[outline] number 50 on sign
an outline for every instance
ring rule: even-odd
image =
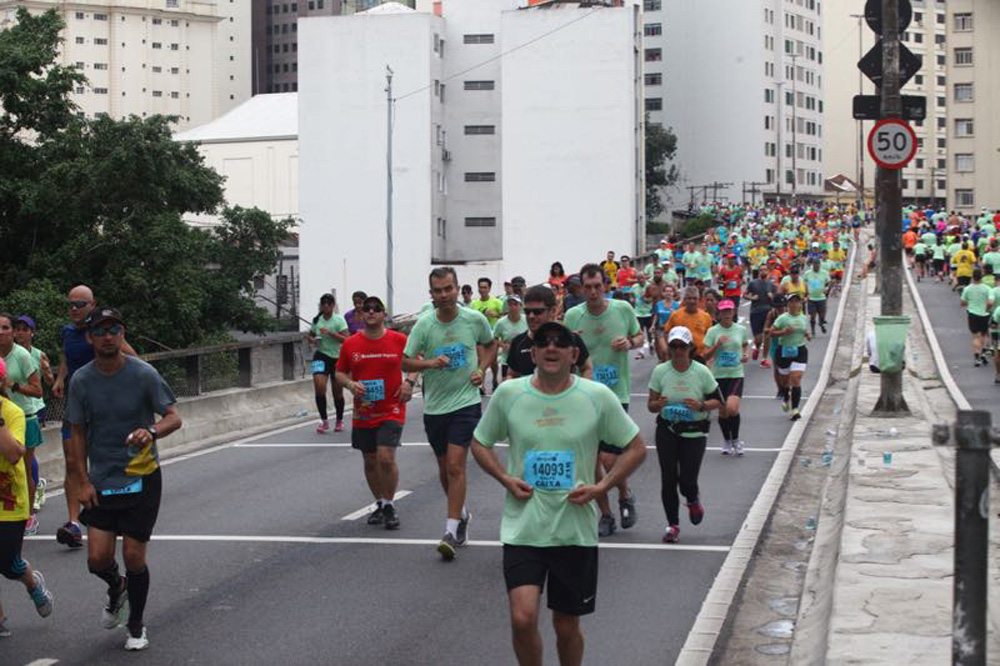
[[[911,161],[917,149],[917,138],[914,131],[907,122],[898,118],[888,118],[880,121],[873,127],[868,137],[868,149],[872,158],[879,166],[889,169],[902,169]]]

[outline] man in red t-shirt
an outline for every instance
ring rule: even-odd
[[[617,276],[617,286],[619,290],[625,289],[633,285],[637,279],[635,270],[631,265],[629,256],[622,255],[621,260],[621,267],[618,271]]]
[[[366,480],[376,500],[376,510],[366,519],[369,525],[385,525],[386,529],[398,529],[400,522],[393,503],[398,481],[398,470],[395,459],[395,450],[400,446],[402,430],[406,417],[405,403],[410,400],[416,379],[402,376],[402,360],[407,336],[385,328],[385,311],[382,300],[370,295],[361,306],[361,317],[364,328],[344,341],[336,367],[336,381],[354,395],[354,404],[351,439],[352,447],[362,452]]]
[[[728,253],[726,257],[725,263],[718,273],[718,279],[724,298],[733,301],[737,318],[739,309],[740,299],[742,292],[743,268],[737,264],[737,256],[733,253]]]

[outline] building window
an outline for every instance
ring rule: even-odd
[[[658,11],[662,9],[662,0],[644,0],[644,11]]]
[[[489,81],[464,81],[464,90],[475,91],[495,90],[495,82],[491,80]]]
[[[941,149],[945,149],[946,147],[946,138],[942,137],[938,137],[940,138],[937,138],[936,143],[937,147]]]
[[[108,44],[108,40],[107,40],[102,37],[95,37],[94,39],[94,43],[98,46],[107,46]]]
[[[662,73],[646,73],[644,76],[645,85],[650,86],[657,86],[662,85]]]
[[[920,179],[916,180],[915,188],[916,190],[920,190],[924,189],[924,181]]]
[[[644,36],[650,37],[662,35],[662,23],[652,23],[644,25]]]
[[[465,217],[465,227],[496,227],[496,217]],[[443,232],[438,235],[444,236]]]
[[[173,27],[179,27],[179,21],[177,20],[171,20],[169,24]],[[229,20],[232,20],[232,16],[231,19]]]
[[[108,89],[106,88],[100,87],[96,87],[92,89],[95,94],[108,94]]]
[[[973,189],[956,189],[955,193],[956,207],[973,207],[975,202]]]
[[[85,42],[85,38],[83,37],[79,37],[79,36],[75,38],[75,43],[78,44],[84,44]]]
[[[959,83],[954,85],[954,98],[956,102],[968,102],[973,100],[973,83]]]
[[[969,153],[965,154],[955,154],[955,170],[958,172],[971,172],[975,170],[974,154]]]
[[[646,48],[645,51],[645,62],[657,62],[662,61],[662,48]]]
[[[764,91],[764,98],[766,103],[774,103],[774,99],[775,95],[773,90],[767,87]]]
[[[81,19],[81,20],[85,18],[85,14],[82,12],[76,12],[75,14],[75,18],[77,19]]]
[[[77,86],[75,89],[75,93],[78,94],[84,94],[86,89],[82,86]]]
[[[162,97],[162,91],[160,91],[154,90],[153,92],[152,90],[152,95],[155,99],[156,98]]]
[[[645,111],[662,111],[663,107],[663,103],[662,98],[657,97],[655,98],[645,98]]]
[[[95,13],[93,16],[94,20],[101,21],[107,21],[108,19],[108,15],[104,13]]]
[[[179,44],[175,43],[171,43],[170,48],[170,50],[174,51],[178,51],[179,49]]]
[[[967,48],[954,48],[954,64],[957,66],[971,66],[973,63],[973,51],[971,47]]]
[[[956,13],[954,16],[954,31],[971,31],[973,28],[973,17],[971,13]]]
[[[937,106],[942,108],[946,106],[946,98],[943,96],[937,96],[936,101]]]
[[[153,42],[151,46],[152,49],[162,49],[162,43],[157,42]]]
[[[495,182],[496,178],[495,172],[466,172],[464,175],[465,182]]]
[[[937,66],[943,67],[946,66],[946,56],[943,54],[939,54],[936,56],[936,60]]]
[[[166,0],[166,7],[169,8],[178,8],[179,6],[179,0]]]
[[[494,44],[494,34],[464,34],[463,38],[464,44]]]
[[[974,136],[974,123],[973,119],[955,119],[955,133],[956,137],[970,137]]]
[[[170,73],[175,75],[179,74],[179,68],[177,67],[172,67],[170,71]]]
[[[495,125],[466,125],[463,132],[467,135],[493,135],[496,133],[495,129]]]
[[[162,23],[162,19],[158,18],[153,18],[152,20],[152,24],[155,25],[161,25]]]

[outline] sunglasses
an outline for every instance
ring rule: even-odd
[[[68,306],[72,309],[81,309],[87,306],[91,302],[87,300],[68,300]]]
[[[683,343],[671,343],[667,345],[671,349],[687,349],[687,344]]]
[[[365,313],[380,313],[384,311],[384,308],[380,305],[376,305],[366,305],[361,308],[361,311]]]
[[[523,311],[526,315],[530,316],[532,315],[536,316],[540,316],[547,312],[549,308],[524,308]]]
[[[560,349],[565,349],[571,347],[574,341],[561,336],[545,336],[547,337],[534,339],[533,346],[537,348],[546,348],[553,344]]]
[[[122,333],[122,326],[119,324],[113,324],[109,326],[103,326],[92,328],[89,332],[91,337],[100,338],[107,335],[116,336]]]

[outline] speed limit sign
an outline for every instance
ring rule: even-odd
[[[873,127],[868,137],[868,149],[871,156],[878,165],[887,169],[902,169],[912,160],[917,148],[917,138],[915,133],[908,123],[898,118],[888,118],[880,121]]]

